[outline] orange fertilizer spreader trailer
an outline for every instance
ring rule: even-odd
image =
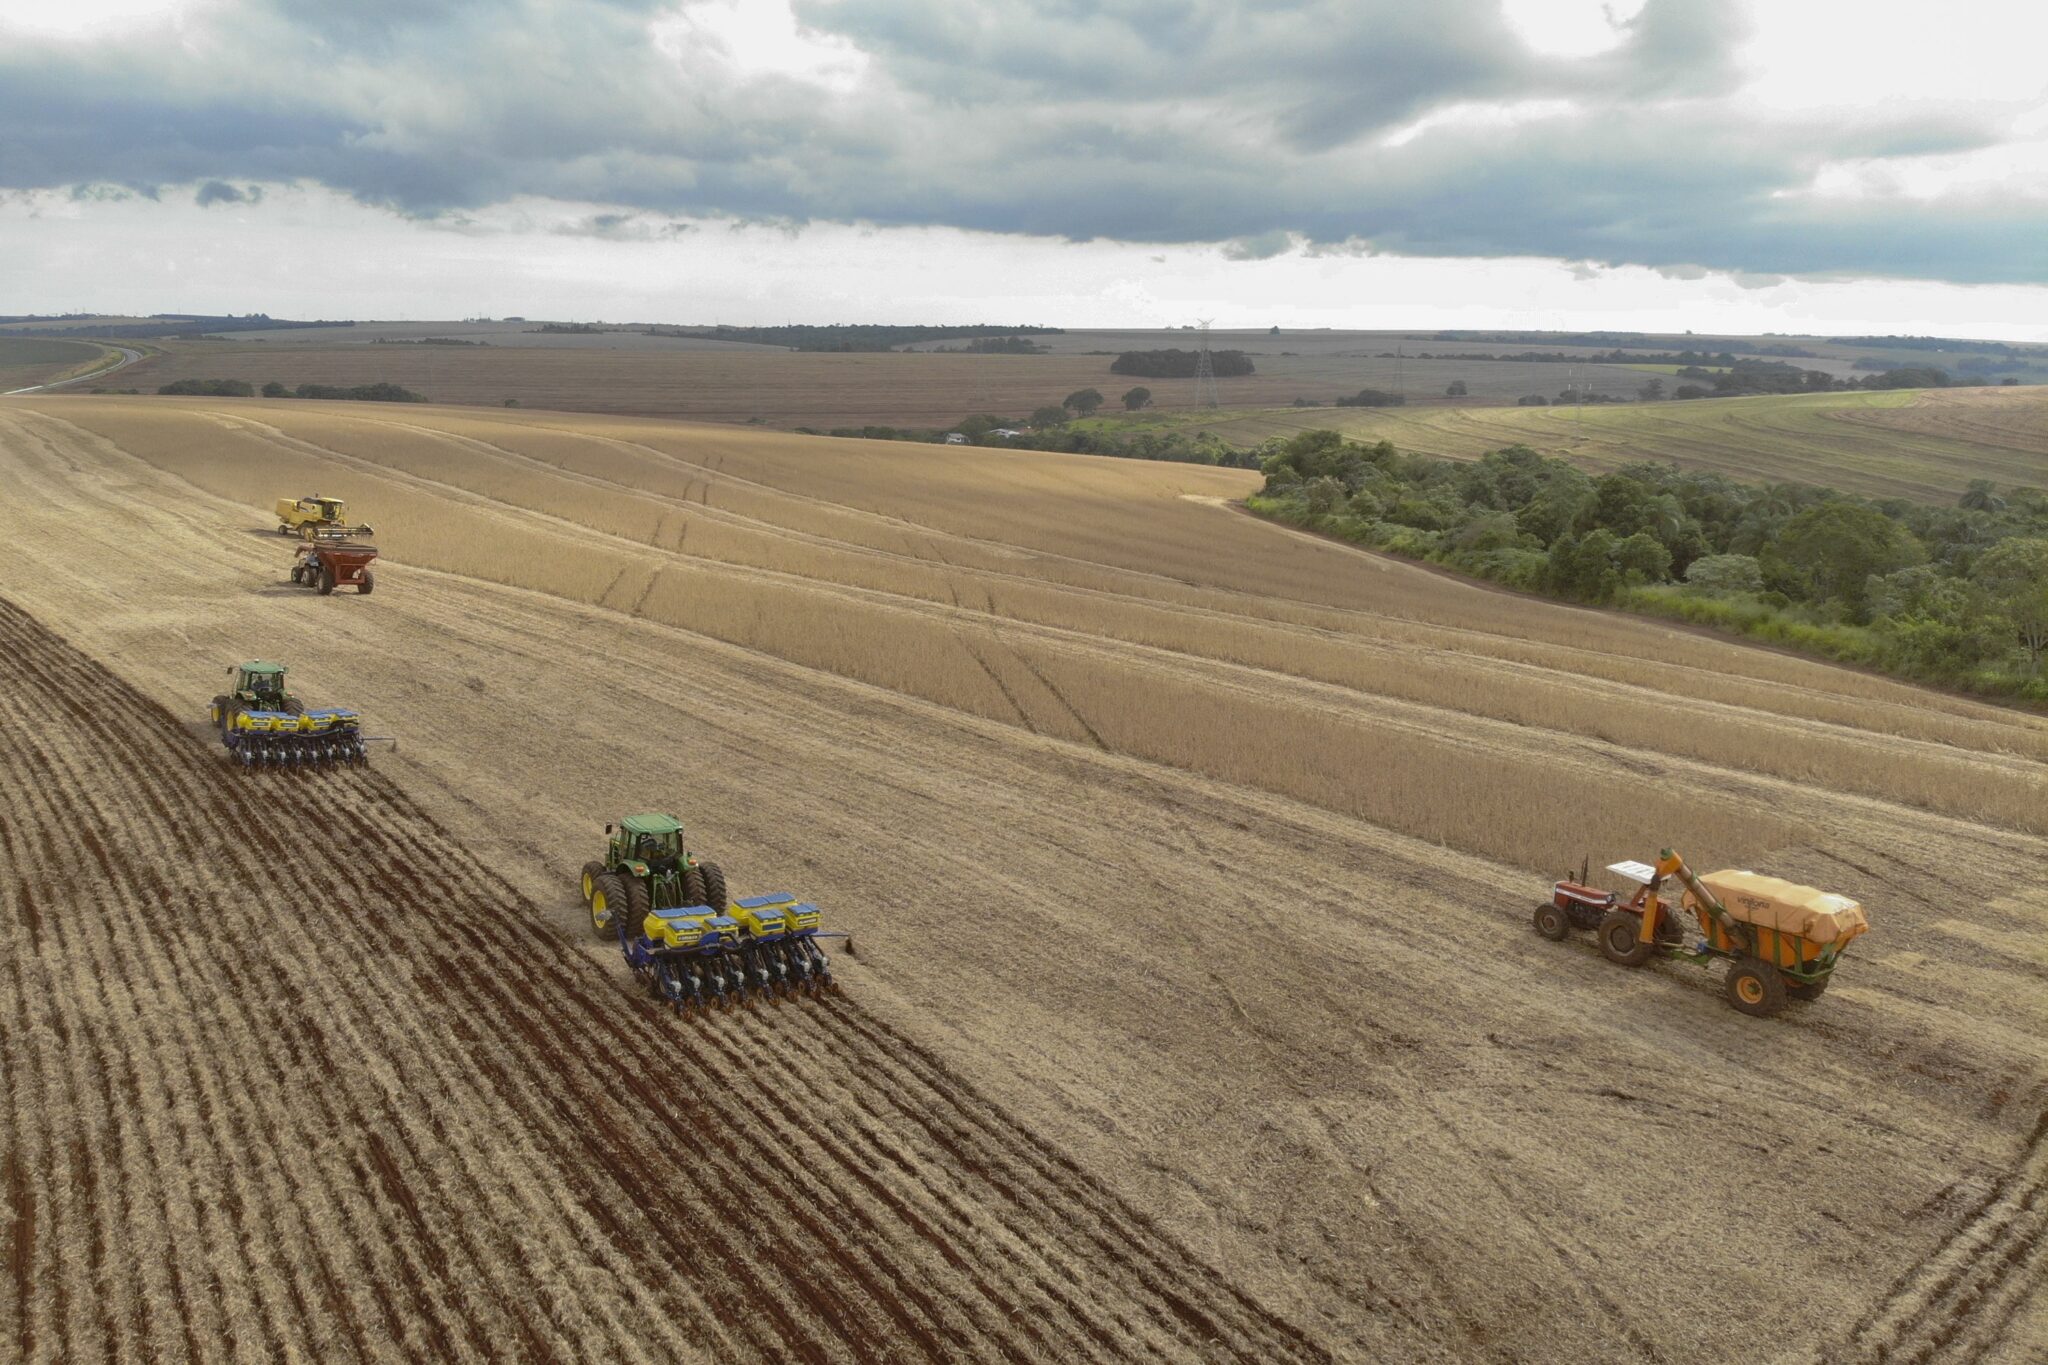
[[[1847,945],[1869,928],[1861,905],[1848,897],[1748,871],[1727,870],[1696,876],[1673,850],[1664,849],[1655,866],[1633,861],[1614,863],[1606,869],[1638,887],[1628,900],[1586,884],[1586,874],[1554,884],[1551,898],[1537,906],[1533,923],[1544,937],[1561,941],[1574,929],[1592,929],[1603,954],[1618,964],[1636,968],[1657,955],[1703,963],[1719,957],[1731,962],[1725,980],[1726,997],[1737,1010],[1760,1017],[1776,1014],[1789,999],[1812,1000],[1822,995]],[[1680,907],[1696,920],[1701,937],[1688,947],[1678,913]],[[1684,888],[1679,905],[1668,904],[1660,894],[1667,880],[1675,878]]]

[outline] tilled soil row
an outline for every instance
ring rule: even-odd
[[[545,913],[522,899],[376,773],[242,774],[201,737],[3,600],[0,607],[0,928],[11,950],[0,983],[8,1288],[0,1332],[17,1359],[811,1359],[1319,1358],[1323,1353],[917,1047],[844,998],[682,1023],[640,1001],[549,931]]]
[[[1939,1360],[1990,1359],[1996,1350],[2013,1345],[2011,1327],[2048,1271],[2048,1115],[2043,1116],[2013,1169],[1998,1181],[1933,1253],[1901,1274],[1885,1297],[1858,1324],[1831,1360],[1917,1365]]]

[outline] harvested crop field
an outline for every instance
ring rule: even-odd
[[[1174,413],[1138,418],[1139,425],[1202,427],[1239,446],[1315,428],[1339,429],[1360,440],[1388,439],[1404,450],[1463,459],[1519,443],[1602,472],[1636,461],[1672,462],[1752,482],[1803,482],[1877,496],[1952,503],[1973,479],[1989,479],[2002,486],[2039,485],[2048,477],[2048,388],[2032,386],[1777,395],[1639,404],[1518,408],[1498,407],[1239,411],[1196,416]]]
[[[1667,627],[1503,595],[1270,526],[1221,506],[1255,481],[1239,472],[558,415],[73,397],[0,405],[0,783],[5,783],[8,1133],[15,1340],[33,1357],[405,1352],[876,1357],[1713,1360],[2033,1360],[2045,1333],[2048,965],[2048,721]],[[571,889],[607,818],[671,807],[744,892],[788,885],[858,936],[840,998],[682,1022],[635,996]],[[1823,999],[1760,1022],[1727,1009],[1715,974],[1671,964],[1631,972],[1529,930],[1528,909],[1565,864],[1643,856],[1672,843],[1699,865],[1761,867],[1861,897],[1875,922]],[[308,701],[353,704],[402,751],[321,779],[233,773],[198,720],[228,663],[281,657]],[[385,546],[377,596],[318,598],[289,586],[269,502],[306,491],[344,495]]]

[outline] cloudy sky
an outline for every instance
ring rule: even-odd
[[[409,0],[0,0],[0,311],[227,311],[336,317],[526,316],[724,322],[990,320],[1155,327],[1207,316],[1228,325],[1625,327],[1649,330],[1926,331],[2048,341],[2048,7],[2031,0],[1947,8],[1870,0]]]

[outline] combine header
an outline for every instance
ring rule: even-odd
[[[1726,870],[1697,876],[1674,851],[1665,848],[1655,866],[1628,860],[1606,869],[1638,887],[1628,900],[1586,884],[1587,874],[1555,883],[1551,899],[1538,905],[1533,918],[1537,931],[1548,939],[1563,940],[1574,929],[1592,929],[1603,954],[1621,966],[1638,967],[1657,955],[1704,964],[1719,957],[1730,963],[1723,985],[1730,1004],[1741,1012],[1762,1017],[1777,1013],[1788,1000],[1814,1000],[1824,992],[1846,946],[1868,929],[1867,917],[1854,899],[1748,871]],[[1696,921],[1701,937],[1688,948],[1680,919],[1660,895],[1669,878],[1683,886],[1682,907]]]
[[[629,966],[652,994],[681,1011],[753,1003],[753,999],[835,989],[830,964],[816,940],[846,935],[821,931],[818,907],[781,892],[728,902],[723,871],[685,851],[681,824],[668,814],[642,813],[605,827],[610,840],[606,858],[584,864],[581,886],[598,937],[616,940]]]
[[[228,669],[235,676],[234,691],[213,698],[210,716],[229,752],[245,767],[293,767],[366,762],[369,742],[397,743],[393,738],[363,736],[357,712],[346,708],[305,708],[297,697],[285,691],[285,667],[276,663],[252,661]]]

